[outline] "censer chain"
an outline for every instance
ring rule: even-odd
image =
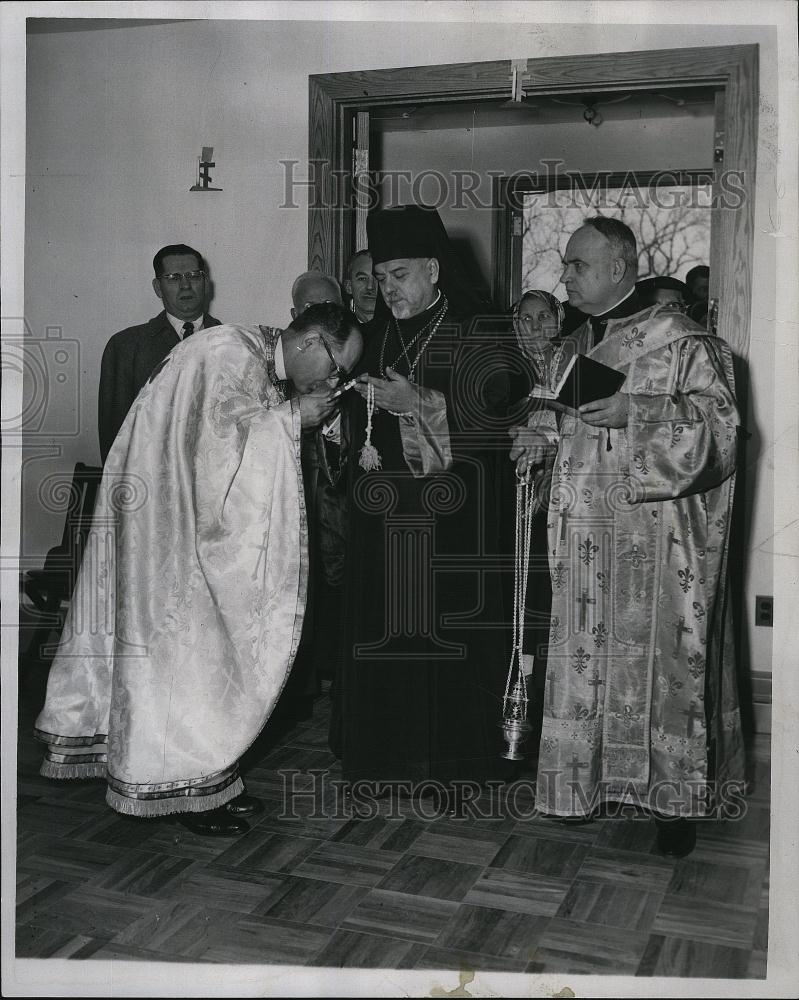
[[[527,470],[526,474],[518,476],[516,494],[515,552],[514,581],[513,645],[502,708],[506,708],[514,672],[514,662],[518,663],[518,674],[523,697],[527,698],[526,683],[522,663],[527,585],[530,559],[531,537],[535,491],[531,471]]]

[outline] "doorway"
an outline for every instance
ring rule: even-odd
[[[706,87],[609,92],[603,94],[545,95],[523,100],[484,100],[422,105],[378,106],[369,112],[367,205],[387,206],[411,202],[435,205],[473,280],[501,313],[507,312],[524,289],[538,288],[566,298],[559,281],[565,242],[588,214],[617,217],[633,229],[639,248],[639,278],[662,274],[683,279],[692,266],[709,263],[710,253],[716,89]],[[355,248],[361,250],[365,236],[359,223],[365,207],[356,205]]]
[[[496,124],[508,125],[510,114],[518,120],[537,104],[542,108],[561,103],[595,146],[626,106],[648,108],[650,120],[670,114],[681,119],[680,132],[688,134],[691,106],[699,108],[700,132],[690,146],[696,158],[689,159],[685,150],[674,160],[668,152],[649,164],[631,158],[645,147],[630,145],[623,166],[609,164],[603,175],[606,185],[622,184],[618,173],[637,172],[639,187],[687,188],[695,199],[710,190],[710,307],[707,325],[731,346],[736,362],[736,390],[743,428],[747,425],[758,111],[758,45],[742,45],[467,63],[318,75],[309,77],[309,266],[340,277],[353,250],[365,245],[365,219],[374,199],[370,183],[370,152],[382,157],[386,145],[369,119],[383,115],[411,124],[438,115],[442,124],[467,108],[487,114],[493,104]],[[524,201],[519,206],[518,196],[551,191],[540,156],[523,165],[528,177],[513,179],[505,166],[493,177],[491,247],[472,253],[473,272],[489,284],[497,308],[506,309],[523,281]],[[743,704],[749,704],[749,643],[744,591],[754,486],[748,459],[740,454],[730,558],[738,568],[732,591]],[[597,181],[597,170],[586,161],[572,164],[572,172],[589,191]],[[653,127],[646,148],[657,149],[657,139],[674,135]],[[451,171],[470,167],[463,148]],[[629,135],[646,120],[642,116],[626,122]],[[418,193],[428,194],[417,180]]]
[[[613,122],[619,95],[634,95],[625,100],[654,101],[679,108],[686,95],[713,103],[712,129],[698,163],[662,163],[657,166],[684,171],[702,171],[712,175],[710,262],[714,328],[744,360],[749,350],[758,92],[758,46],[736,46],[456,64],[310,76],[309,171],[311,185],[309,215],[309,266],[341,277],[346,261],[363,239],[366,211],[374,203],[369,189],[371,116],[396,108],[399,118],[413,108],[406,121],[423,114],[452,115],[465,103],[495,109],[494,114],[523,114],[512,107],[572,102],[583,117],[581,127],[598,137],[606,123]],[[506,209],[498,202],[495,207],[490,271],[512,281],[513,272],[501,255],[498,215]],[[592,110],[603,118],[598,127],[585,117]],[[509,295],[491,279],[495,299]],[[733,177],[734,197],[724,197]]]

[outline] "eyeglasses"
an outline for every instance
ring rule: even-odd
[[[334,357],[331,350],[324,337],[323,338],[320,333],[319,338],[325,350],[328,355],[333,366],[333,369],[327,379],[330,380],[335,379],[342,382],[347,380],[350,376],[349,371],[341,366]]]
[[[205,276],[205,272],[201,269],[184,272],[174,272],[160,275],[158,279],[170,284],[179,284],[184,278],[191,282],[199,282],[203,280]]]

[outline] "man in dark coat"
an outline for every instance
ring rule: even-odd
[[[506,636],[498,574],[487,563],[499,552],[492,423],[486,416],[479,386],[492,349],[470,338],[471,318],[485,307],[474,295],[435,210],[409,206],[372,212],[367,221],[369,248],[380,293],[356,391],[347,394],[349,525],[345,587],[345,647],[331,731],[331,746],[341,757],[343,775],[355,796],[390,791],[411,795],[434,794],[448,811],[462,811],[464,797],[476,794],[476,785],[497,774],[499,764],[501,704],[504,689]]]
[[[358,321],[363,325],[373,320],[377,298],[377,286],[373,273],[372,259],[367,249],[362,249],[353,254],[346,268],[344,284],[344,290],[350,298],[350,306]]]
[[[201,254],[186,244],[165,246],[157,252],[153,261],[155,276],[152,284],[156,295],[164,304],[164,311],[146,323],[125,329],[113,335],[107,343],[102,358],[98,405],[98,428],[101,456],[103,463],[138,393],[156,368],[177,344],[187,337],[207,328],[220,325],[219,320],[204,312],[208,291],[206,265]]]

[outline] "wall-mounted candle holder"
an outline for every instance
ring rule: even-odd
[[[209,186],[211,181],[210,169],[216,165],[213,161],[213,147],[203,147],[201,156],[198,159],[196,182],[190,189],[190,191],[220,191],[224,189]]]

